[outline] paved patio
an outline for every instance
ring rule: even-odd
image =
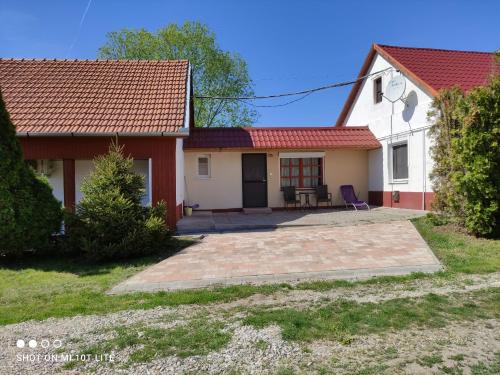
[[[151,267],[114,287],[111,293],[138,291],[166,290],[246,283],[280,282],[313,279],[345,279],[364,278],[377,275],[397,275],[415,272],[434,272],[440,270],[440,263],[412,224],[406,220],[379,223],[344,226],[320,226],[285,228],[270,230],[209,234],[198,243]]]
[[[362,210],[358,211],[341,209],[320,209],[304,210],[274,211],[270,214],[245,214],[241,212],[213,213],[209,211],[195,211],[191,217],[185,217],[178,222],[177,229],[179,234],[189,234],[258,229],[266,229],[286,227],[327,225],[341,226],[393,221],[413,218],[425,215],[426,211],[383,207],[377,207],[370,210]]]

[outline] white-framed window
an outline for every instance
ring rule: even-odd
[[[210,160],[210,155],[199,155],[197,158],[197,174],[199,178],[210,178],[211,169]]]
[[[279,154],[280,162],[280,187],[294,186],[298,189],[313,189],[319,185],[323,185],[324,175],[324,152],[284,152]]]
[[[280,174],[281,188],[288,186],[294,186],[297,188],[313,188],[323,184],[323,158],[280,158]]]
[[[393,143],[389,145],[389,166],[390,178],[393,183],[404,183],[408,182],[409,175],[408,152],[408,142],[406,141],[401,142]]]

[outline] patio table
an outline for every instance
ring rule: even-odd
[[[304,204],[302,204],[302,208],[312,208],[312,206],[310,203],[310,196],[315,194],[315,192],[311,191],[302,191],[304,192],[299,192],[299,196],[301,201],[303,200],[301,198],[302,194],[305,198],[304,199]]]

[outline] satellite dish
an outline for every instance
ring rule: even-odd
[[[405,78],[401,75],[399,75],[391,79],[388,83],[384,95],[389,101],[393,103],[400,99],[403,95],[405,91],[406,85]]]

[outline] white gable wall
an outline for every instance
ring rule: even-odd
[[[429,175],[432,169],[432,160],[429,153],[430,141],[428,134],[429,123],[426,116],[433,98],[417,86],[410,78],[405,76],[406,80],[406,88],[404,96],[410,96],[409,107],[400,101],[394,103],[394,114],[392,118],[392,144],[404,141],[408,142],[408,180],[400,183],[391,182],[390,177],[391,164],[390,166],[391,120],[392,104],[385,98],[379,103],[374,103],[373,82],[377,77],[382,77],[382,87],[384,91],[391,77],[400,74],[388,61],[378,54],[376,54],[369,69],[369,74],[392,67],[393,69],[368,78],[364,81],[352,106],[344,122],[344,126],[354,126],[367,125],[381,143],[383,148],[369,152],[369,190],[377,192],[385,191],[418,192],[432,192]]]
[[[384,90],[392,75],[400,75],[395,70],[382,73],[365,79],[352,106],[343,125],[352,126],[357,126],[368,125],[376,137],[379,138],[390,134],[390,124],[391,104],[388,100],[384,98],[381,103],[374,104],[373,91],[373,81],[380,76],[382,76],[382,88]],[[405,106],[400,100],[394,104],[393,131],[394,134],[409,130],[409,123],[414,129],[427,125],[427,113],[433,98],[421,89],[406,76],[406,87],[405,96],[409,94],[413,91],[416,95],[418,103],[413,113],[409,110],[405,110]],[[377,53],[368,72],[371,73],[393,67],[388,61]]]

